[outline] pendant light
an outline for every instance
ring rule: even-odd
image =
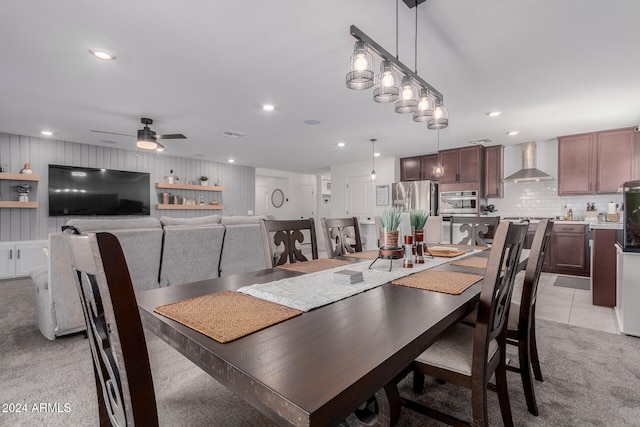
[[[428,122],[432,118],[434,113],[433,104],[429,90],[424,87],[421,91],[417,109],[413,114],[413,120],[417,122]]]
[[[403,76],[401,89],[400,98],[395,104],[395,109],[396,113],[404,114],[413,113],[418,109],[418,101],[420,90],[413,82],[413,79],[407,75]],[[414,70],[416,76],[417,74],[417,3],[416,6],[416,20],[414,46]]]
[[[440,151],[439,146],[439,131],[440,129],[438,127],[437,132],[437,140],[438,156],[438,160],[435,167],[433,169],[433,176],[438,179],[444,175],[444,169],[440,161],[439,154]]]
[[[449,117],[448,109],[443,105],[441,100],[436,100],[436,104],[432,118],[428,122],[428,129],[442,129],[448,127],[448,115]]]
[[[376,181],[375,162],[375,143],[376,139],[370,139],[370,140],[372,143],[372,164],[371,181]]]
[[[381,103],[387,103],[396,101],[398,99],[400,91],[400,79],[392,64],[390,60],[384,60],[381,64],[379,73],[377,74],[373,96],[374,101]]]
[[[365,42],[360,40],[355,43],[354,51],[349,60],[348,72],[346,76],[346,84],[348,88],[355,90],[364,90],[372,87],[374,83],[374,60],[373,56],[369,51]]]

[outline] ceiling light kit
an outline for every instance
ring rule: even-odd
[[[150,129],[149,125],[153,124],[153,120],[148,118],[141,118],[141,122],[144,126],[143,129],[138,129],[137,134],[136,147],[143,149],[160,151],[164,151],[164,146],[157,140],[164,139],[187,139],[183,134],[172,134],[160,135]],[[109,134],[127,136],[133,136],[133,135],[111,132],[96,130],[91,130],[91,132]]]
[[[270,104],[266,104],[262,106],[263,110],[268,111],[272,111],[276,108],[272,105]]]
[[[42,130],[40,133],[45,136],[52,136],[54,132],[46,130]]]
[[[346,86],[353,90],[364,90],[374,87],[373,96],[374,102],[385,103],[395,102],[395,112],[403,114],[413,113],[413,120],[417,122],[426,122],[429,129],[442,129],[448,126],[448,110],[443,104],[443,95],[417,74],[417,6],[425,0],[403,0],[409,8],[416,7],[415,34],[415,58],[414,71],[399,61],[397,53],[398,35],[398,0],[396,0],[396,56],[391,54],[353,24],[350,28],[350,34],[357,40],[354,47],[354,51],[350,58],[346,80]],[[379,72],[374,76],[375,62],[373,53],[381,59]]]
[[[95,57],[101,60],[108,61],[113,60],[117,57],[105,51],[101,50],[96,50],[92,49],[88,51]]]

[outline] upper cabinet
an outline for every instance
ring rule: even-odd
[[[465,183],[469,182],[481,183],[484,178],[483,174],[484,164],[484,146],[478,145],[474,146],[440,151],[440,161],[444,169],[444,174],[440,179],[440,184]]]
[[[432,154],[430,155],[426,155],[403,158],[400,159],[400,169],[401,181],[433,180],[436,180],[433,176],[433,170],[437,163],[438,159],[438,154]]]
[[[558,137],[558,195],[562,196],[591,194],[596,193],[615,193],[623,182],[636,179],[636,134],[632,128],[620,129]]]
[[[484,181],[484,198],[502,198],[504,186],[502,178],[503,174],[503,145],[497,145],[495,146],[485,147]]]

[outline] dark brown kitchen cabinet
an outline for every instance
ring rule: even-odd
[[[588,277],[590,273],[589,254],[587,235],[587,224],[566,224],[562,222],[555,222],[548,249],[548,266],[544,271],[555,273]]]
[[[484,178],[484,146],[474,146],[448,150],[442,150],[439,154],[440,161],[444,169],[444,174],[440,179],[440,184],[446,184],[462,182],[470,182],[481,183]]]
[[[591,251],[593,256],[591,257],[592,299],[593,305],[609,307],[614,307],[616,304],[616,251],[615,247],[616,239],[616,230],[610,229],[591,229],[592,241]]]
[[[503,145],[497,145],[495,146],[485,147],[484,179],[485,198],[503,198],[503,189],[504,187],[502,178],[503,174]]]
[[[433,176],[433,170],[437,163],[438,159],[438,154],[432,154],[430,155],[426,155],[403,158],[400,159],[400,169],[401,181],[433,180],[435,179]]]
[[[562,196],[601,193],[615,193],[621,183],[636,179],[637,148],[636,136],[633,128],[626,128],[560,137],[558,139],[558,195]]]

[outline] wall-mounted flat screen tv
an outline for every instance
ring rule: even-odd
[[[106,216],[125,215],[150,215],[150,173],[123,171],[95,168],[55,165],[49,164],[49,216],[91,216],[102,215]]]

